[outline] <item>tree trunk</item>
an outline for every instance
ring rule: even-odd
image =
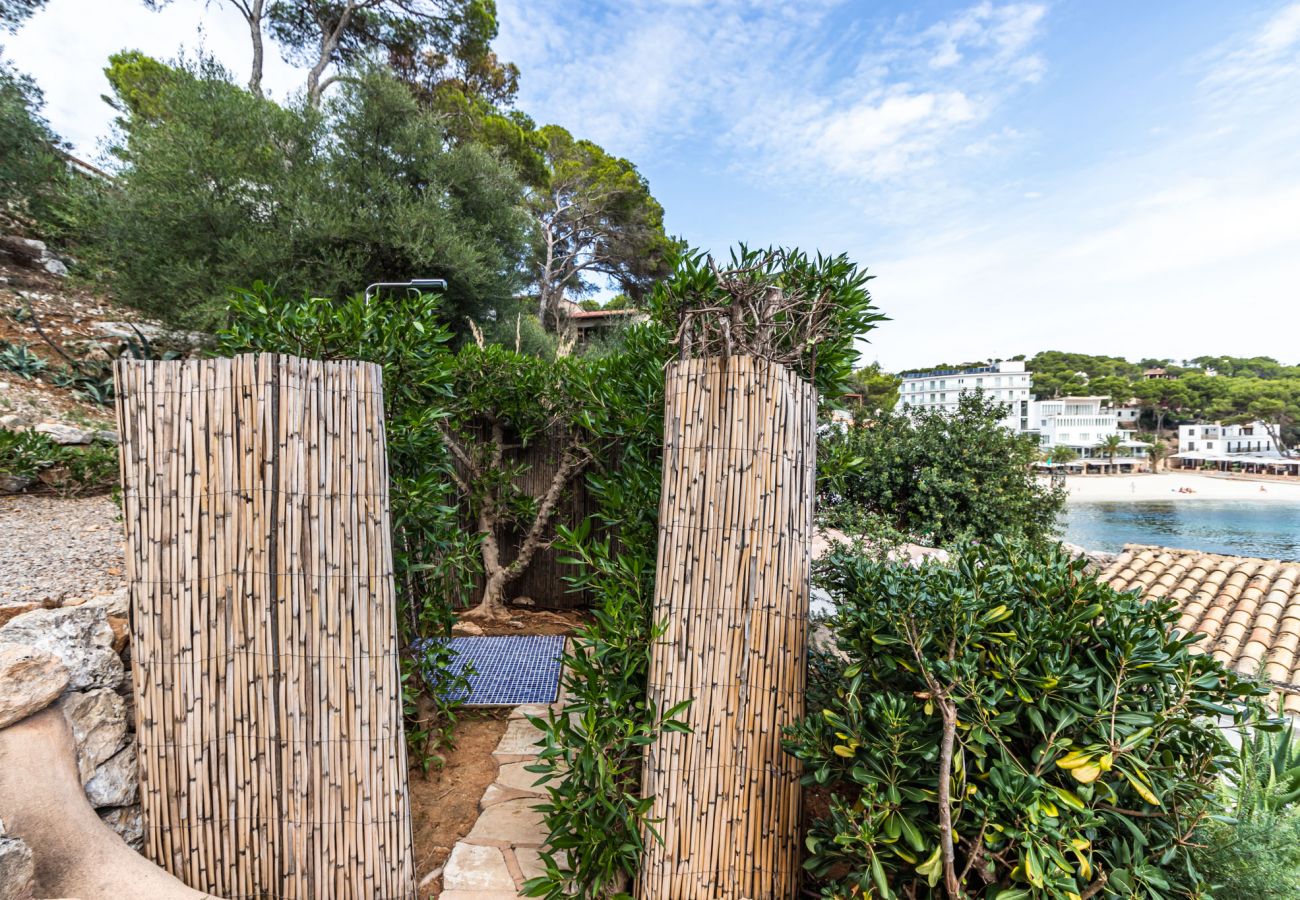
[[[258,97],[262,97],[263,93],[261,85],[264,65],[264,40],[261,23],[264,0],[253,0],[245,15],[249,27],[252,46],[252,58],[249,85],[249,90]]]
[[[461,614],[461,618],[498,621],[506,617],[504,592],[506,588],[526,571],[538,549],[547,544],[546,537],[562,494],[591,459],[585,448],[573,443],[567,448],[546,492],[540,500],[537,511],[521,543],[516,558],[507,565],[502,565],[496,530],[500,523],[495,504],[491,499],[485,499],[478,515],[479,530],[482,537],[482,556],[487,582],[479,605]],[[494,429],[498,449],[501,445],[500,426],[496,425]],[[493,465],[501,465],[499,457]]]
[[[480,602],[476,607],[461,614],[461,619],[477,619],[485,621],[499,621],[505,618],[505,589],[512,579],[510,572],[512,566],[502,566],[500,559],[500,547],[496,534],[498,522],[494,511],[495,507],[491,500],[485,500],[478,516],[478,527],[482,537],[481,554],[484,567],[485,587]]]
[[[333,54],[357,7],[355,3],[349,0],[340,14],[334,30],[327,35],[322,27],[319,58],[308,73],[307,88],[308,104],[314,108],[319,108],[324,87],[322,83],[322,75],[331,62]]]
[[[504,570],[499,569],[494,573],[487,577],[484,591],[479,604],[473,609],[461,615],[462,619],[478,619],[491,622],[506,619],[505,600],[505,592],[506,582]]]
[[[956,707],[940,692],[934,699],[939,706],[943,723],[939,760],[938,804],[941,852],[945,889],[949,898],[958,898],[964,896],[956,871],[952,820],[951,785],[957,716]]]

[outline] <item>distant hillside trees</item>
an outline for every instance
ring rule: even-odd
[[[901,377],[882,371],[878,362],[854,371],[847,381],[845,387],[849,393],[859,394],[861,401],[861,407],[869,414],[873,414],[877,411],[891,411],[897,405],[901,383]]]
[[[1118,357],[1044,351],[1026,360],[1026,366],[1033,376],[1033,392],[1040,400],[1072,395],[1103,396],[1118,406],[1137,401],[1149,426],[1159,433],[1172,423],[1190,420],[1235,423],[1261,421],[1276,445],[1288,453],[1300,445],[1300,365],[1287,365],[1269,357],[1200,356],[1177,365],[1174,361],[1149,358],[1133,363]],[[1167,377],[1147,378],[1145,372],[1152,368],[1163,369]]]

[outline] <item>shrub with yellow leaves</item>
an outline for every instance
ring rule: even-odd
[[[830,672],[823,658],[810,694],[826,703],[788,733],[788,749],[805,764],[805,783],[830,792],[828,812],[809,829],[807,864],[824,898],[957,897],[1082,900],[1099,897],[1207,897],[1209,886],[1196,868],[1191,838],[1215,811],[1216,780],[1235,763],[1224,729],[1242,725],[1259,703],[1260,690],[1193,648],[1194,639],[1172,633],[1171,605],[1113,591],[1058,548],[999,540],[958,548],[950,562],[929,561],[915,568],[841,550],[819,565],[818,579],[839,605],[831,624],[842,657]]]

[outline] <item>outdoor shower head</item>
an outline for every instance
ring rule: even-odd
[[[403,288],[421,291],[426,290],[445,291],[447,287],[446,279],[420,278],[402,282],[379,282],[368,285],[365,291],[365,299],[369,300],[376,290],[384,288]]]

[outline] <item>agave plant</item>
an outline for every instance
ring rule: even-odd
[[[47,366],[46,361],[31,352],[27,345],[0,342],[0,367],[21,376],[27,380],[31,380],[41,373]]]

